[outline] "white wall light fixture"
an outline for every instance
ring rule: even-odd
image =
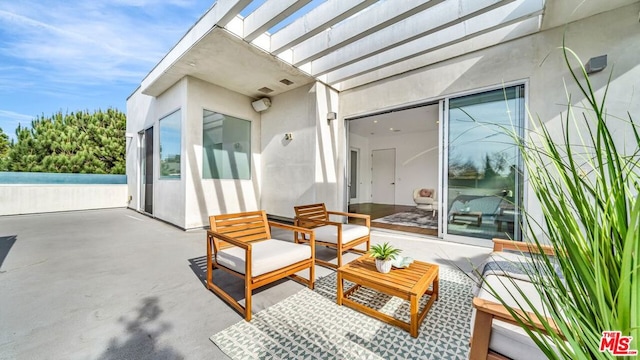
[[[327,120],[329,125],[330,125],[332,120],[336,120],[337,118],[337,113],[335,112],[328,112],[327,115]]]
[[[261,112],[267,110],[271,105],[271,100],[268,98],[262,98],[253,102],[252,101],[252,106],[256,112]]]

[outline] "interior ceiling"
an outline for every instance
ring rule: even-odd
[[[432,105],[424,106],[415,108],[400,110],[366,117],[349,121],[349,133],[368,138],[410,134],[431,131],[438,131],[438,111],[439,107],[437,103]]]
[[[142,93],[157,96],[185,76],[192,76],[255,98],[275,95],[318,80],[324,82],[341,91],[427,65],[430,57],[439,61],[460,55],[459,49],[469,52],[527,35],[639,1],[635,0],[368,0],[218,0],[141,83]],[[248,14],[242,11],[253,2],[259,6]],[[274,91],[267,93],[257,91],[265,87]],[[280,83],[284,79],[294,82],[289,85]]]

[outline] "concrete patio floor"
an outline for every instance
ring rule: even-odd
[[[210,340],[210,336],[241,320],[241,316],[204,286],[206,245],[204,230],[186,232],[128,209],[111,209],[0,217],[0,359],[228,359]],[[375,231],[372,236],[372,243],[388,241],[404,250],[403,255],[447,266],[457,265],[467,270],[485,258],[490,249],[456,244],[396,233]],[[299,291],[304,286],[292,280],[284,280],[253,294],[253,312],[257,312]],[[241,300],[243,284],[232,276],[220,276],[221,283]],[[330,271],[317,266],[317,277],[325,275]],[[292,233],[273,232],[291,240]],[[330,252],[319,251],[319,256],[331,256]],[[347,260],[357,257],[349,254]]]

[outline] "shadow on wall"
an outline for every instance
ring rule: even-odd
[[[166,346],[161,348],[157,344],[158,338],[164,333],[171,329],[171,325],[167,323],[159,321],[162,310],[157,297],[148,297],[143,299],[141,305],[137,310],[137,316],[131,320],[123,316],[118,320],[124,325],[126,333],[126,339],[121,340],[116,337],[111,339],[107,348],[99,358],[101,360],[132,359],[180,359],[185,357],[172,348]]]
[[[11,235],[9,236],[0,236],[0,269],[1,269],[4,261],[10,250],[14,244],[17,240],[17,235]]]

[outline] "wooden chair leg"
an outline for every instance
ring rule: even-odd
[[[492,324],[492,315],[481,311],[477,311],[473,331],[473,337],[471,343],[469,358],[471,360],[486,360],[488,355]]]
[[[245,308],[244,306],[245,314],[244,313],[246,322],[251,320],[252,312],[252,296],[251,279],[247,277],[245,277]]]

